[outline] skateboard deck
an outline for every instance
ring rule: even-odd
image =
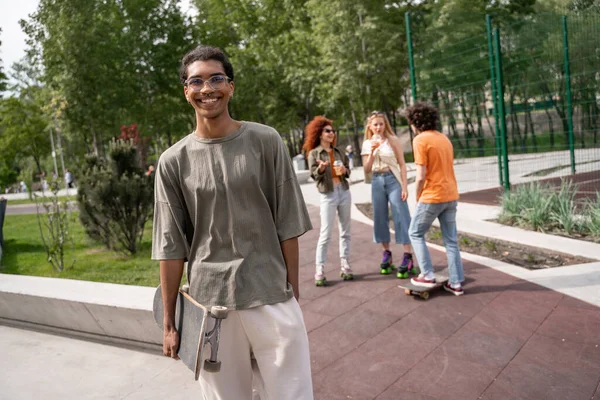
[[[180,359],[194,374],[195,380],[199,379],[201,368],[200,364],[204,359],[203,349],[206,344],[211,344],[211,357],[204,362],[204,368],[210,372],[218,372],[221,363],[216,359],[217,354],[221,320],[227,317],[227,309],[223,307],[213,307],[210,311],[191,297],[184,288],[179,290],[177,298],[175,318],[175,326],[179,334],[180,343],[177,354]],[[155,293],[153,305],[153,314],[155,321],[161,330],[163,329],[163,304],[161,286],[159,285]],[[211,331],[207,333],[208,319],[215,319],[215,324]]]
[[[417,286],[413,284],[410,280],[398,286],[404,290],[406,295],[419,296],[421,299],[426,300],[429,298],[431,291],[437,290],[441,288],[449,280],[447,268],[437,273],[435,273],[436,285],[432,287],[427,287]]]

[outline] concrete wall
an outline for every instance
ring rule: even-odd
[[[162,348],[162,333],[155,323],[152,314],[152,306],[155,289],[146,287],[90,282],[72,280],[0,274],[0,323],[31,328],[110,343],[155,350]]]

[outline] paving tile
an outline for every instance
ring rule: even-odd
[[[417,347],[415,342],[399,335],[391,329],[388,329],[369,340],[354,351],[333,363],[315,377],[316,385],[322,388],[323,393],[333,393],[344,394],[352,398],[372,398],[384,391],[418,362],[425,357],[438,346],[440,340],[428,339],[421,341]]]
[[[566,296],[561,293],[557,292],[530,282],[519,280],[511,285],[507,291],[515,298],[518,300],[525,300],[529,304],[533,304],[552,308],[556,307],[561,300]]]
[[[503,368],[516,355],[524,344],[526,339],[519,339],[515,337],[504,335],[499,335],[494,333],[473,331],[467,325],[462,328],[454,335],[444,342],[438,351],[440,354],[440,358],[445,357],[450,359],[463,360],[492,367]]]
[[[360,345],[365,342],[366,339],[357,335],[349,331],[341,331],[331,326],[330,322],[308,333],[310,349],[311,366],[313,377],[320,372],[326,367],[345,355],[355,350]]]
[[[373,312],[377,312],[400,319],[410,313],[415,309],[421,306],[423,302],[416,301],[410,296],[405,295],[403,290],[398,288],[394,284],[394,286],[382,293],[371,298],[361,305],[360,308]]]
[[[435,301],[435,298],[431,298],[420,306],[392,326],[395,329],[403,331],[405,326],[408,326],[413,336],[418,337],[424,336],[446,338],[452,335],[468,321],[472,317],[462,313],[462,311],[446,307],[442,307],[442,301]],[[456,300],[449,296],[444,299]]]
[[[392,386],[383,393],[376,397],[376,400],[438,400],[445,399],[445,397],[434,397],[426,395],[419,393],[411,392],[397,388],[396,386]]]
[[[591,400],[600,400],[600,379],[595,393]]]
[[[522,303],[515,303],[511,298],[511,301],[504,301],[506,297],[500,297],[495,299],[489,304],[477,315],[465,325],[465,329],[475,332],[494,332],[500,335],[506,335],[526,340],[535,332],[544,320],[552,311],[547,307],[532,305],[527,306],[527,312],[522,311],[524,307]]]
[[[303,314],[306,329],[309,333],[314,330],[325,324],[333,319],[333,317],[329,315],[322,314],[315,312],[308,311],[304,309]]]
[[[361,299],[365,301],[379,295],[384,292],[386,292],[396,287],[398,283],[395,277],[386,276],[382,276],[379,274],[372,273],[364,275],[359,273],[354,275],[354,281],[348,281],[346,286],[340,288],[340,292],[344,295]]]
[[[341,316],[332,321],[328,324],[334,329],[344,332],[352,332],[352,334],[368,340],[373,337],[396,322],[399,318],[379,312],[372,312],[371,310],[358,308]]]
[[[494,383],[480,396],[481,400],[543,400],[545,399],[540,399],[528,397],[525,397],[523,393],[519,393],[512,388],[508,387],[502,387]]]
[[[518,394],[525,398],[545,400],[589,399],[596,389],[600,375],[600,348],[593,345],[564,341],[538,335],[534,335],[513,360],[502,372],[490,388],[497,386],[494,390]]]
[[[357,307],[364,302],[359,298],[346,296],[342,294],[340,290],[331,292],[327,295],[313,300],[307,304],[304,305],[303,310],[309,311],[334,317],[337,317],[344,314]]]
[[[488,387],[500,370],[499,368],[493,368],[477,363],[444,357],[439,351],[434,351],[425,359],[403,376],[394,386],[399,389],[422,393],[429,396],[447,399],[478,399],[481,393]]]
[[[574,341],[582,343],[588,343],[600,345],[600,308],[593,310],[584,308],[566,307],[557,307],[548,317],[537,331],[538,334],[558,339],[565,339],[568,341]]]
[[[599,307],[593,304],[588,303],[572,297],[570,296],[566,296],[559,302],[558,306],[567,307],[579,308],[583,308],[593,310],[597,310],[600,308]]]

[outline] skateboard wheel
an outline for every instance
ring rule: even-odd
[[[409,289],[405,289],[404,292],[406,295],[410,295],[411,294],[411,290]]]
[[[212,373],[216,373],[220,371],[221,366],[221,362],[219,361],[217,361],[213,362],[207,359],[207,360],[204,361],[204,369],[208,372]]]
[[[429,292],[421,292],[420,294],[420,298],[424,300],[427,300],[429,297]]]
[[[216,319],[223,319],[227,318],[228,313],[228,309],[227,307],[217,306],[213,306],[212,308],[211,306],[210,314]]]

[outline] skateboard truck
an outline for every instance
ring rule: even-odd
[[[221,323],[223,319],[227,318],[229,308],[220,306],[212,306],[210,312],[210,316],[215,319],[215,324],[209,332],[204,333],[204,341],[203,345],[210,344],[211,348],[211,353],[209,358],[204,361],[204,369],[208,372],[215,373],[220,371],[221,363],[217,358],[220,338]],[[181,289],[181,291],[189,294],[189,284],[184,284]]]
[[[215,324],[211,330],[205,334],[205,344],[210,344],[211,348],[211,353],[209,358],[204,361],[204,368],[207,372],[211,372],[215,373],[220,371],[221,362],[217,360],[221,327],[221,323],[223,319],[227,318],[228,309],[225,307],[217,306],[213,306],[210,311],[210,315],[215,319]]]

